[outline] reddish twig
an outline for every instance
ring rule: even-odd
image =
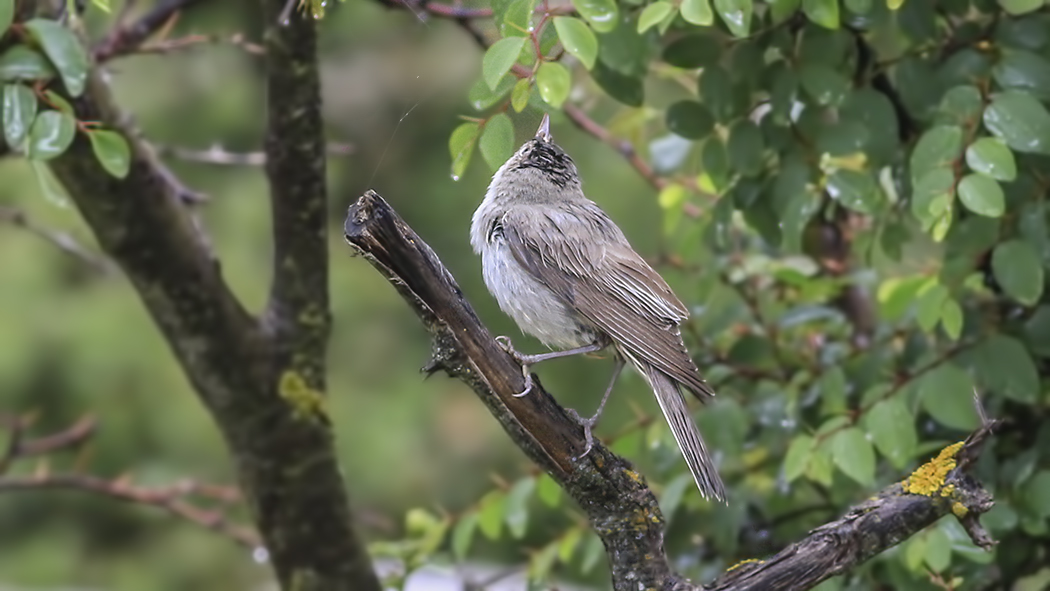
[[[133,52],[139,48],[153,34],[171,24],[176,17],[184,10],[198,4],[203,4],[203,0],[162,0],[151,10],[135,21],[130,23],[122,23],[116,27],[94,48],[93,53],[96,60],[101,63],[118,56]]]
[[[167,487],[146,487],[133,485],[126,476],[111,480],[88,474],[74,473],[50,473],[43,464],[31,475],[4,476],[18,461],[78,447],[94,434],[97,423],[92,417],[84,417],[62,431],[36,438],[26,439],[25,432],[32,422],[32,418],[0,416],[0,426],[11,432],[6,447],[0,455],[0,492],[50,490],[76,490],[96,494],[117,500],[160,508],[171,514],[227,536],[243,546],[255,548],[261,544],[255,531],[232,522],[221,509],[225,506],[240,502],[242,497],[236,488],[195,482],[188,479]],[[191,503],[187,499],[196,497],[217,504],[219,508],[203,508]]]

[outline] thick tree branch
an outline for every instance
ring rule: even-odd
[[[434,351],[426,371],[442,370],[468,384],[486,405],[518,446],[550,475],[579,503],[608,551],[614,589],[625,591],[639,589],[707,589],[730,590],[808,589],[827,578],[850,569],[916,533],[943,516],[954,513],[982,546],[989,542],[974,518],[992,507],[991,496],[964,473],[995,426],[989,423],[964,443],[949,447],[937,458],[915,472],[905,483],[893,485],[836,521],[814,530],[809,536],[766,561],[757,561],[735,568],[709,586],[696,587],[670,569],[663,545],[663,519],[654,497],[642,478],[626,461],[598,443],[584,459],[576,459],[584,444],[581,429],[538,383],[527,397],[513,397],[524,385],[521,369],[493,340],[438,257],[377,193],[371,190],[350,206],[344,228],[346,240],[389,280],[420,317],[434,339]]]
[[[112,178],[97,163],[88,140],[80,134],[64,155],[49,163],[94,232],[102,249],[124,270],[218,424],[232,452],[242,488],[282,588],[380,590],[367,553],[354,531],[320,391],[310,385],[319,383],[323,357],[296,361],[317,368],[309,378],[288,363],[288,343],[279,342],[269,323],[261,323],[242,306],[223,279],[219,267],[183,203],[177,185],[142,140],[129,131],[99,70],[91,71],[85,93],[71,102],[79,120],[92,120],[124,133],[131,146],[131,167],[125,179]],[[322,333],[327,323],[327,309],[319,309],[313,318],[297,320],[315,324]],[[323,180],[298,177],[283,182],[305,182],[311,195]],[[319,356],[323,348],[315,346],[306,353]],[[285,184],[285,194],[300,195]]]

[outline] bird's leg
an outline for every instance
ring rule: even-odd
[[[593,440],[592,429],[597,422],[624,366],[625,362],[623,358],[618,355],[614,358],[616,363],[612,377],[595,414],[590,419],[583,419],[574,409],[567,409],[570,414],[580,423],[584,430],[586,444],[585,449],[577,459],[581,459],[585,457],[593,447]]]
[[[604,343],[597,342],[584,346],[566,350],[532,355],[523,354],[514,349],[509,337],[500,336],[495,339],[501,348],[522,365],[523,375],[525,379],[525,387],[523,391],[514,395],[516,397],[523,397],[531,391],[533,384],[531,373],[531,366],[544,361],[573,355],[597,352],[605,347]]]

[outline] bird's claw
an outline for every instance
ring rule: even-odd
[[[526,360],[524,355],[516,350],[513,346],[510,338],[506,336],[497,336],[495,340],[500,348],[522,365],[522,370],[525,383],[524,389],[520,392],[512,395],[515,397],[522,397],[530,393],[534,386],[529,364]]]
[[[585,442],[585,446],[584,451],[575,459],[581,460],[587,456],[593,447],[594,440],[592,432],[592,429],[596,421],[596,417],[585,419],[579,415],[577,411],[571,408],[566,410],[581,426],[584,430]]]

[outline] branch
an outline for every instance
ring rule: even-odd
[[[262,151],[236,152],[229,151],[217,145],[201,150],[172,146],[163,145],[153,142],[149,143],[160,157],[170,157],[189,162],[228,166],[260,166],[266,164],[266,153]],[[354,148],[351,144],[335,143],[329,143],[326,147],[326,154],[331,155],[348,155],[354,153]]]
[[[28,231],[49,242],[67,254],[85,263],[93,269],[101,273],[110,273],[114,268],[108,260],[82,245],[68,233],[50,229],[35,223],[21,210],[11,207],[0,206],[0,221]]]
[[[201,497],[224,505],[240,501],[240,494],[232,488],[185,481],[169,487],[140,487],[132,485],[126,478],[110,480],[91,475],[78,473],[51,474],[45,469],[37,469],[34,474],[27,476],[3,476],[18,461],[78,447],[95,433],[96,423],[91,417],[84,417],[65,430],[35,439],[24,439],[24,431],[32,421],[14,416],[3,421],[10,432],[9,442],[5,451],[0,457],[0,493],[9,492],[55,490],[75,490],[99,495],[122,501],[161,508],[171,514],[222,534],[249,548],[256,548],[259,543],[257,535],[252,531],[231,522],[221,510],[208,510],[189,503],[187,497]]]
[[[496,344],[488,330],[483,326],[453,278],[436,255],[377,193],[369,191],[350,207],[344,228],[347,241],[389,280],[420,317],[434,338],[433,355],[425,370],[430,373],[442,370],[470,386],[519,447],[551,476],[580,504],[611,557],[612,578],[616,589],[669,588],[681,581],[668,565],[663,545],[663,520],[656,498],[626,460],[610,452],[599,440],[583,460],[575,459],[586,447],[582,429],[541,386],[537,377],[530,395],[518,398],[513,395],[525,388],[521,367]]]
[[[378,194],[371,190],[350,206],[344,227],[346,241],[388,279],[417,314],[433,337],[433,354],[425,370],[431,373],[442,370],[470,386],[515,442],[535,462],[549,473],[579,504],[605,545],[612,571],[613,587],[618,591],[652,588],[698,589],[670,569],[663,545],[663,518],[651,490],[626,460],[612,453],[598,441],[583,460],[576,459],[584,444],[581,429],[537,382],[529,396],[514,397],[524,386],[521,368],[494,341],[439,258]],[[948,447],[942,454],[912,474],[904,483],[896,484],[768,560],[751,563],[732,569],[705,589],[732,590],[807,589],[866,560],[918,532],[944,515],[956,514],[978,544],[986,548],[990,541],[975,519],[993,506],[991,496],[965,473],[997,424],[990,422],[963,443]]]
[[[101,63],[124,54],[135,52],[146,40],[159,30],[172,23],[182,11],[207,2],[207,0],[162,0],[151,10],[134,22],[120,24],[116,27],[94,48],[93,53],[96,61]]]

